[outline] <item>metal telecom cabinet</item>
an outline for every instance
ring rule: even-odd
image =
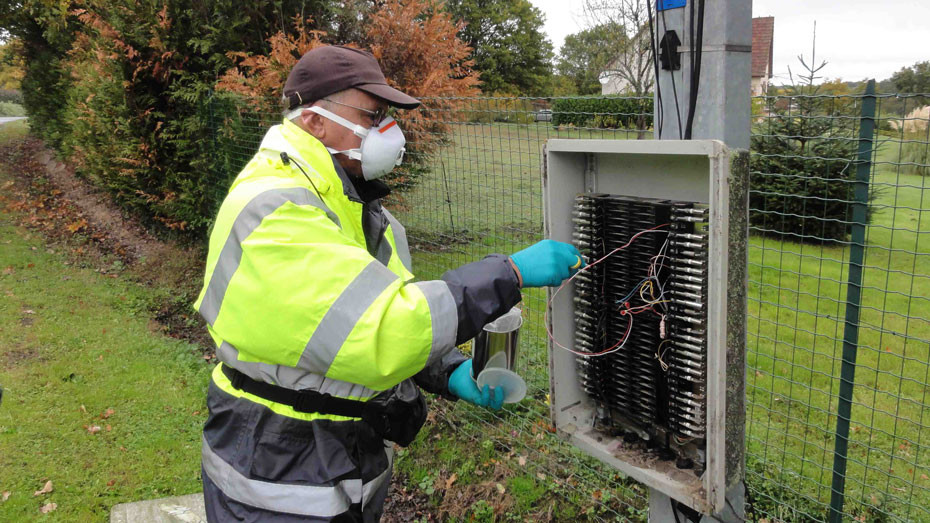
[[[546,144],[544,171],[545,228],[548,238],[591,246],[595,251],[652,223],[668,221],[666,238],[661,271],[668,285],[667,314],[642,314],[635,325],[630,315],[626,337],[637,336],[637,345],[623,348],[601,359],[576,355],[549,341],[551,417],[558,433],[580,449],[654,489],[709,515],[720,512],[725,506],[725,491],[740,480],[743,466],[745,353],[748,153],[732,154],[721,141],[571,140],[553,139]],[[637,240],[623,255],[623,265],[604,263],[595,277],[584,273],[554,296],[550,289],[549,327],[555,341],[567,347],[613,343],[610,333],[625,329],[623,305],[605,290],[640,278],[636,268],[655,261],[648,241]],[[606,224],[604,231],[588,219]]]

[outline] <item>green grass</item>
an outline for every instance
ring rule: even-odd
[[[0,143],[5,143],[11,140],[24,137],[29,132],[28,122],[25,120],[19,120],[0,125]]]
[[[546,139],[559,138],[609,139],[636,139],[636,132],[621,130],[601,130],[581,128],[554,128],[546,122],[527,125],[494,123],[490,124],[456,125],[450,144],[442,149],[430,165],[431,173],[410,192],[404,195],[404,204],[409,210],[403,214],[405,226],[412,229],[451,234],[459,238],[491,231],[497,234],[505,234],[509,231],[538,233],[541,229],[542,217],[540,194],[542,149]]]
[[[22,105],[10,102],[0,102],[0,116],[7,117],[11,117],[26,116],[26,112]]]
[[[930,363],[930,302],[930,187],[923,177],[899,173],[897,145],[888,142],[878,147],[874,186],[879,190],[868,240],[847,480],[847,513],[929,519],[930,477],[930,410],[925,405]],[[749,480],[763,515],[799,520],[824,517],[829,502],[845,308],[848,250],[753,237],[750,244],[747,406]],[[432,278],[491,252],[511,253],[542,238],[540,155],[544,141],[559,134],[550,127],[496,124],[458,127],[450,147],[440,154],[441,162],[402,202],[407,205],[397,213],[413,239],[415,269],[420,278]],[[508,409],[499,420],[486,421],[468,410],[455,413],[470,429],[481,435],[494,423],[503,423],[522,433],[538,419],[546,419],[548,383],[546,335],[543,329],[544,292],[529,290],[524,300],[526,322],[521,333],[521,372],[527,379],[533,400]],[[557,445],[548,435],[540,442],[527,443],[504,435],[497,436],[519,449]],[[595,479],[610,473],[592,464]],[[629,137],[606,132],[583,137]]]
[[[872,183],[880,190],[868,235],[864,274],[847,483],[848,512],[858,504],[878,506],[883,512],[918,519],[930,518],[925,508],[930,502],[930,410],[927,406],[928,344],[930,337],[930,237],[930,188],[921,176],[901,174],[891,163],[898,161],[890,144],[877,151],[879,163]],[[768,480],[793,487],[816,505],[829,502],[838,389],[844,327],[848,249],[807,245],[754,237],[750,249],[750,311],[747,391],[749,450],[764,468],[760,473]]]
[[[64,521],[105,521],[113,504],[199,491],[200,432],[206,413],[204,401],[209,369],[194,346],[153,333],[147,311],[150,289],[73,265],[59,252],[50,250],[32,233],[14,225],[12,215],[0,212],[0,383],[5,388],[0,413],[0,492],[11,492],[8,500],[0,503],[0,521],[21,521],[41,518],[40,507],[50,502],[58,506],[47,518]],[[23,134],[26,125],[9,124],[0,128],[0,141]],[[55,489],[49,494],[32,496],[49,480]],[[0,173],[0,186],[10,178]]]
[[[12,265],[15,273],[0,276],[0,292],[11,291],[16,298],[0,296],[0,381],[10,390],[0,410],[0,491],[13,491],[10,500],[0,505],[0,520],[32,518],[46,499],[60,504],[53,517],[68,519],[102,518],[114,502],[197,491],[199,436],[207,371],[191,347],[149,333],[144,313],[149,291],[64,264],[0,215],[0,239],[12,241],[0,251],[0,270]],[[824,517],[830,494],[836,404],[844,322],[848,249],[816,246],[753,236],[750,245],[750,304],[747,388],[747,470],[758,516],[799,521]],[[930,417],[926,407],[930,330],[930,244],[930,208],[925,178],[898,172],[895,143],[880,146],[874,185],[880,189],[868,241],[847,484],[848,514],[930,519],[925,507],[930,506]],[[446,504],[444,483],[455,473],[458,488],[500,483],[507,497],[504,509],[492,517],[502,504],[475,501],[461,517],[474,520],[541,518],[549,505],[558,519],[642,517],[645,492],[563,443],[546,430],[548,382],[546,335],[543,328],[544,291],[525,292],[520,371],[529,383],[529,399],[495,414],[460,403],[445,409],[409,449],[399,454],[397,467],[438,506]],[[541,123],[529,125],[495,124],[458,126],[451,144],[441,152],[432,173],[394,205],[395,213],[409,230],[418,277],[428,279],[492,252],[512,253],[542,238],[540,153],[547,138],[636,138],[622,131],[558,130]],[[0,140],[27,128],[18,122],[0,127]],[[31,497],[50,478],[57,489],[49,496]],[[82,428],[92,423],[113,428],[93,435]],[[107,420],[94,419],[109,407],[116,412]],[[498,461],[505,470],[494,476]]]

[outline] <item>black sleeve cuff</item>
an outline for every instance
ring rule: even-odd
[[[450,375],[460,364],[468,359],[458,349],[453,349],[433,364],[423,369],[412,378],[419,387],[428,392],[439,395],[445,399],[453,401],[457,399],[448,389],[448,383]]]

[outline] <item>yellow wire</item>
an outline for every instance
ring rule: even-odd
[[[665,339],[667,340],[662,341],[657,348],[656,354],[656,358],[657,358],[663,371],[666,372],[668,371],[669,365],[663,361],[664,354],[661,350],[662,346],[671,341],[670,339]]]

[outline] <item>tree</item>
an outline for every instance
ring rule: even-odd
[[[930,93],[930,61],[916,62],[913,66],[904,68],[893,74],[890,80],[894,86],[896,93],[907,94],[926,94]],[[905,116],[916,108],[930,103],[930,96],[918,96],[906,98],[903,97],[896,100],[900,103],[900,110],[901,116]]]
[[[379,62],[389,84],[417,98],[442,97],[431,99],[416,111],[402,113],[398,116],[408,137],[406,162],[385,180],[396,188],[407,189],[428,169],[428,155],[447,139],[451,131],[449,121],[454,120],[458,110],[454,98],[478,95],[479,76],[470,57],[472,49],[456,36],[463,26],[453,22],[450,15],[440,9],[438,0],[384,0],[371,14],[365,26],[362,42],[350,44],[359,47],[368,47]],[[218,90],[239,93],[252,105],[252,109],[266,114],[279,108],[281,89],[289,71],[303,53],[324,43],[329,35],[322,31],[305,31],[303,21],[297,18],[292,35],[280,31],[268,38],[270,50],[266,55],[248,55],[244,53],[231,53],[238,63],[223,75],[217,85]]]
[[[22,51],[17,48],[22,45],[18,40],[12,40],[0,45],[0,89],[7,90],[19,90],[25,71],[25,63],[22,57]]]
[[[474,49],[475,68],[481,72],[482,90],[486,93],[502,92],[512,94],[543,95],[551,74],[552,45],[541,31],[545,16],[527,0],[448,0],[445,7],[454,19],[463,21],[466,25],[459,30],[458,37]]]
[[[604,23],[567,36],[563,45],[560,50],[556,70],[562,75],[572,80],[575,85],[578,94],[601,94],[601,83],[599,79],[616,55],[616,49],[621,49],[626,41],[626,36],[622,29],[612,22]]]
[[[605,26],[616,28],[619,35],[604,42],[604,51],[612,57],[602,74],[602,78],[606,80],[614,79],[626,86],[626,90],[636,96],[644,96],[651,92],[654,81],[654,64],[649,25],[650,19],[650,3],[646,0],[585,0],[584,5],[585,16],[592,27]]]
[[[891,79],[897,91],[901,93],[930,93],[930,60],[916,63],[910,67],[906,67],[893,74]]]
[[[3,29],[4,37],[18,40],[19,44],[15,48],[26,67],[20,88],[23,94],[23,103],[30,117],[30,127],[38,132],[52,144],[57,144],[63,130],[60,122],[60,105],[72,80],[66,74],[64,64],[67,52],[70,48],[75,28],[73,17],[67,16],[72,4],[66,0],[54,2],[39,0],[17,0],[0,3],[0,25]]]
[[[854,164],[858,146],[859,107],[846,84],[839,80],[815,84],[827,62],[816,64],[816,49],[814,45],[810,61],[799,55],[802,71],[796,75],[791,73],[792,84],[784,88],[787,98],[767,98],[766,116],[755,123],[751,139],[751,166],[753,189],[750,195],[750,224],[759,232],[792,241],[813,242],[845,241],[849,231],[849,203],[853,198],[855,172]],[[874,198],[876,192],[870,191],[870,198]]]

